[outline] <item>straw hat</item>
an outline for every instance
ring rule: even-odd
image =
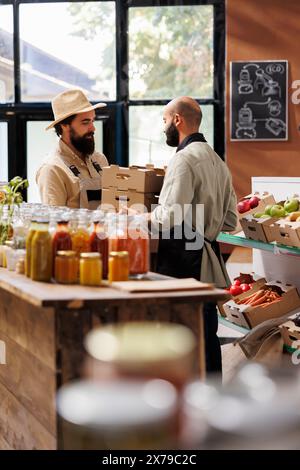
[[[88,100],[82,90],[78,89],[71,89],[63,92],[56,96],[52,101],[52,108],[54,116],[54,121],[45,129],[47,130],[54,127],[58,123],[70,116],[75,114],[88,112],[92,110],[106,106],[106,103],[97,103],[96,105],[92,105]]]

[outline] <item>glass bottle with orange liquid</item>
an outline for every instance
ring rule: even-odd
[[[122,214],[111,219],[109,234],[109,252],[114,252],[127,251],[129,258],[129,269],[130,275],[139,275],[147,273],[149,270],[149,258],[150,254],[148,229],[147,228],[147,223],[142,215],[127,216]]]
[[[141,275],[146,273],[149,271],[150,257],[150,244],[147,223],[142,215],[134,215],[128,223],[128,251],[129,255],[130,275]]]
[[[53,259],[55,260],[56,255],[58,251],[70,251],[72,248],[72,242],[68,227],[69,218],[69,214],[66,212],[57,212],[55,215],[56,229],[53,235],[52,242]]]
[[[72,250],[76,252],[79,257],[81,252],[82,253],[90,252],[90,235],[88,230],[89,224],[89,215],[85,212],[79,210],[78,219],[78,223],[76,227],[73,219],[73,228],[71,234],[72,246]]]
[[[103,278],[107,280],[108,272],[108,263],[109,243],[105,220],[104,215],[102,211],[95,211],[93,215],[93,226],[94,224],[93,230],[90,235],[90,252],[97,252],[101,254],[102,260]]]

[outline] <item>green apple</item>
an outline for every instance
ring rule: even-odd
[[[278,205],[273,205],[270,211],[270,215],[277,218],[284,217],[286,214],[285,210],[282,206]]]
[[[255,218],[260,218],[264,216],[268,216],[262,212],[256,212],[258,213],[254,213],[253,216]]]
[[[289,213],[293,212],[298,211],[299,207],[299,201],[297,199],[291,198],[293,199],[287,199],[284,204],[284,209]]]
[[[265,208],[264,213],[268,215],[270,215],[270,212],[273,206],[274,205],[267,205]]]

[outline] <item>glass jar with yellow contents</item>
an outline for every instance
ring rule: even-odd
[[[122,281],[128,281],[129,275],[129,257],[127,251],[122,251],[116,252],[112,251],[109,255],[109,273],[108,278],[109,282]]]
[[[30,227],[26,240],[26,248],[25,269],[25,275],[30,278],[31,276],[31,255],[32,253],[31,248],[32,240],[36,232],[37,228],[37,222],[35,218],[32,218]]]
[[[52,253],[52,238],[49,232],[49,221],[46,217],[42,217],[37,220],[37,224],[36,229],[31,241],[31,263],[30,276],[32,280],[37,281],[50,282],[52,275],[52,268],[53,264]]]
[[[92,252],[85,253],[80,253],[80,270],[79,268],[80,275],[80,284],[90,286],[97,286],[101,285],[102,279],[102,261],[100,253]]]
[[[78,282],[79,262],[78,258],[75,251],[67,250],[58,251],[55,257],[55,278],[56,282],[64,284],[74,284]]]
[[[78,215],[78,222],[77,226],[73,225],[73,221],[71,221],[71,232],[72,248],[79,256],[81,253],[85,253],[90,251],[90,235],[88,230],[89,222],[90,222],[88,214],[82,211],[80,211]]]

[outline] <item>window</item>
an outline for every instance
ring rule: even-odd
[[[129,9],[129,99],[170,99],[178,96],[187,95],[197,98],[213,98],[213,5],[199,5],[197,6],[178,6],[134,8]]]
[[[147,163],[153,163],[159,166],[168,164],[168,160],[175,150],[167,147],[163,132],[163,123],[162,119],[163,107],[171,99],[181,96],[190,96],[198,100],[202,110],[203,117],[200,129],[212,147],[215,143],[215,113],[220,106],[220,102],[216,98],[216,93],[215,89],[217,69],[215,62],[216,55],[214,50],[215,30],[215,14],[213,5],[199,2],[174,2],[174,6],[164,6],[164,2],[145,2],[147,6],[139,6],[144,2],[133,2],[133,7],[129,9],[129,158],[130,164],[143,165]]]
[[[0,103],[9,103],[14,101],[14,62],[13,39],[13,9],[11,5],[0,5]]]
[[[63,3],[20,4],[20,56],[21,78],[21,102],[42,102],[49,101],[57,94],[69,88],[77,86],[83,89],[91,101],[116,99],[116,89],[115,2],[61,2]]]
[[[97,111],[96,149],[104,152],[110,162],[122,165],[153,163],[158,166],[165,165],[176,149],[166,146],[162,117],[163,108],[172,98],[183,95],[193,96],[202,107],[203,119],[200,130],[219,155],[223,157],[224,145],[224,74],[225,0],[1,0],[0,8],[0,180],[17,176],[28,177],[30,184],[27,195],[29,201],[38,201],[39,197],[35,181],[35,173],[42,160],[51,150],[56,141],[54,132],[45,132],[44,127],[53,119],[51,101],[55,95],[64,90],[74,87],[83,88],[92,104],[103,100],[108,106]]]
[[[163,112],[163,106],[157,106],[130,106],[129,119],[130,126],[129,131],[130,139],[129,143],[130,153],[130,164],[137,165],[144,165],[147,163],[152,163],[158,167],[162,167],[167,164],[171,156],[175,153],[175,149],[166,145],[165,140],[165,136],[163,132],[163,122],[162,118]],[[204,135],[209,144],[213,146],[213,106],[209,105],[205,105],[201,107],[203,116],[202,123],[199,129]]]

